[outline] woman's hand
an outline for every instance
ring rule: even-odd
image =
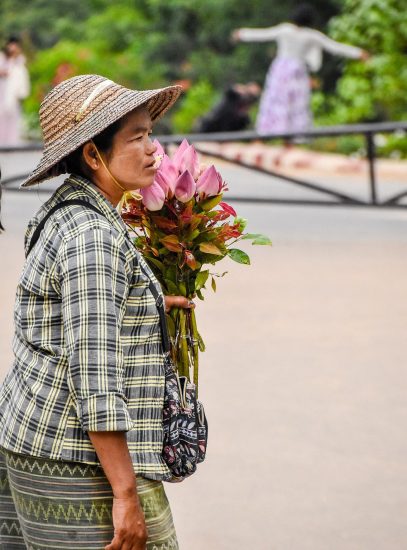
[[[165,310],[167,313],[174,307],[186,309],[190,309],[195,307],[195,305],[193,301],[185,297],[181,296],[165,296]]]
[[[360,59],[364,62],[368,61],[369,60],[371,56],[369,52],[365,50],[362,50],[360,57]]]
[[[239,42],[240,38],[240,29],[236,29],[234,30],[233,30],[230,36],[231,41],[232,43],[236,43]]]
[[[112,511],[114,531],[114,537],[111,543],[105,546],[105,550],[146,550],[147,532],[144,516],[137,495],[133,497],[123,498],[118,498],[114,497]]]
[[[105,550],[146,550],[147,533],[144,515],[138,497],[136,479],[129,451],[125,432],[89,431],[88,434],[94,447],[106,476],[112,488],[113,496],[113,503],[112,512],[114,531],[114,537],[111,543],[105,546]]]

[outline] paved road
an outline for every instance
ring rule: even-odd
[[[273,249],[247,246],[252,258],[252,267],[240,266],[226,260],[221,269],[230,273],[219,282],[217,296],[210,293],[198,310],[200,326],[208,347],[202,359],[201,391],[211,424],[208,457],[197,475],[182,484],[168,487],[182,550],[391,550],[407,549],[407,503],[406,436],[407,416],[405,352],[407,311],[407,213],[402,211],[237,204],[240,214],[250,219],[249,230],[268,233],[274,240]],[[10,351],[12,304],[15,284],[22,264],[22,236],[27,219],[45,197],[34,192],[27,194],[5,193],[4,202],[6,233],[0,237],[2,264],[0,350],[3,374],[11,361]],[[249,184],[253,193],[268,182],[261,175],[249,181],[246,171],[224,169],[233,191],[245,191]]]

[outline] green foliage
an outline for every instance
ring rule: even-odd
[[[239,249],[230,249],[228,250],[228,254],[230,258],[238,263],[249,265],[250,265],[250,259],[248,255],[243,251]]]
[[[371,54],[371,58],[364,64],[351,61],[347,62],[343,75],[338,83],[335,96],[325,97],[321,94],[314,94],[313,107],[320,124],[351,123],[361,121],[396,120],[405,118],[407,114],[406,90],[407,86],[407,66],[405,59],[407,48],[407,11],[400,9],[400,0],[344,0],[343,13],[332,20],[330,24],[331,36],[338,40],[360,46]]]
[[[171,125],[162,127],[158,130],[184,132],[193,130],[196,120],[211,108],[219,98],[223,89],[232,83],[254,81],[262,84],[271,58],[275,53],[275,44],[231,44],[231,30],[243,26],[268,26],[286,20],[298,1],[294,0],[279,3],[268,0],[207,0],[203,2],[195,0],[83,0],[79,3],[74,0],[3,0],[0,4],[0,39],[4,40],[8,34],[18,33],[22,36],[33,83],[33,94],[25,104],[30,122],[36,121],[39,104],[45,94],[57,80],[61,66],[68,65],[66,77],[86,72],[103,74],[126,85],[138,88],[156,87],[180,80],[190,81],[191,85],[172,113]],[[311,0],[318,13],[317,27],[326,32],[326,24],[331,19],[328,32],[335,39],[362,47],[373,55],[365,64],[328,56],[321,74],[323,83],[322,90],[313,94],[312,105],[317,124],[331,124],[406,118],[407,65],[404,60],[407,49],[407,11],[400,8],[400,0]],[[342,76],[335,87],[336,77],[342,72]]]

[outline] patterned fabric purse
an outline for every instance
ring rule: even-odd
[[[163,298],[151,282],[149,288],[156,300],[159,313],[163,349],[165,354],[165,385],[163,415],[163,426],[164,436],[162,456],[173,476],[170,482],[178,482],[193,474],[197,470],[197,465],[205,459],[208,434],[208,425],[203,405],[196,397],[196,386],[189,381],[187,377],[178,375],[170,357],[170,342],[166,322]]]

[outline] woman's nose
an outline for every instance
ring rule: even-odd
[[[149,155],[153,155],[157,150],[157,146],[156,146],[153,141],[149,136],[147,143],[147,152]]]

